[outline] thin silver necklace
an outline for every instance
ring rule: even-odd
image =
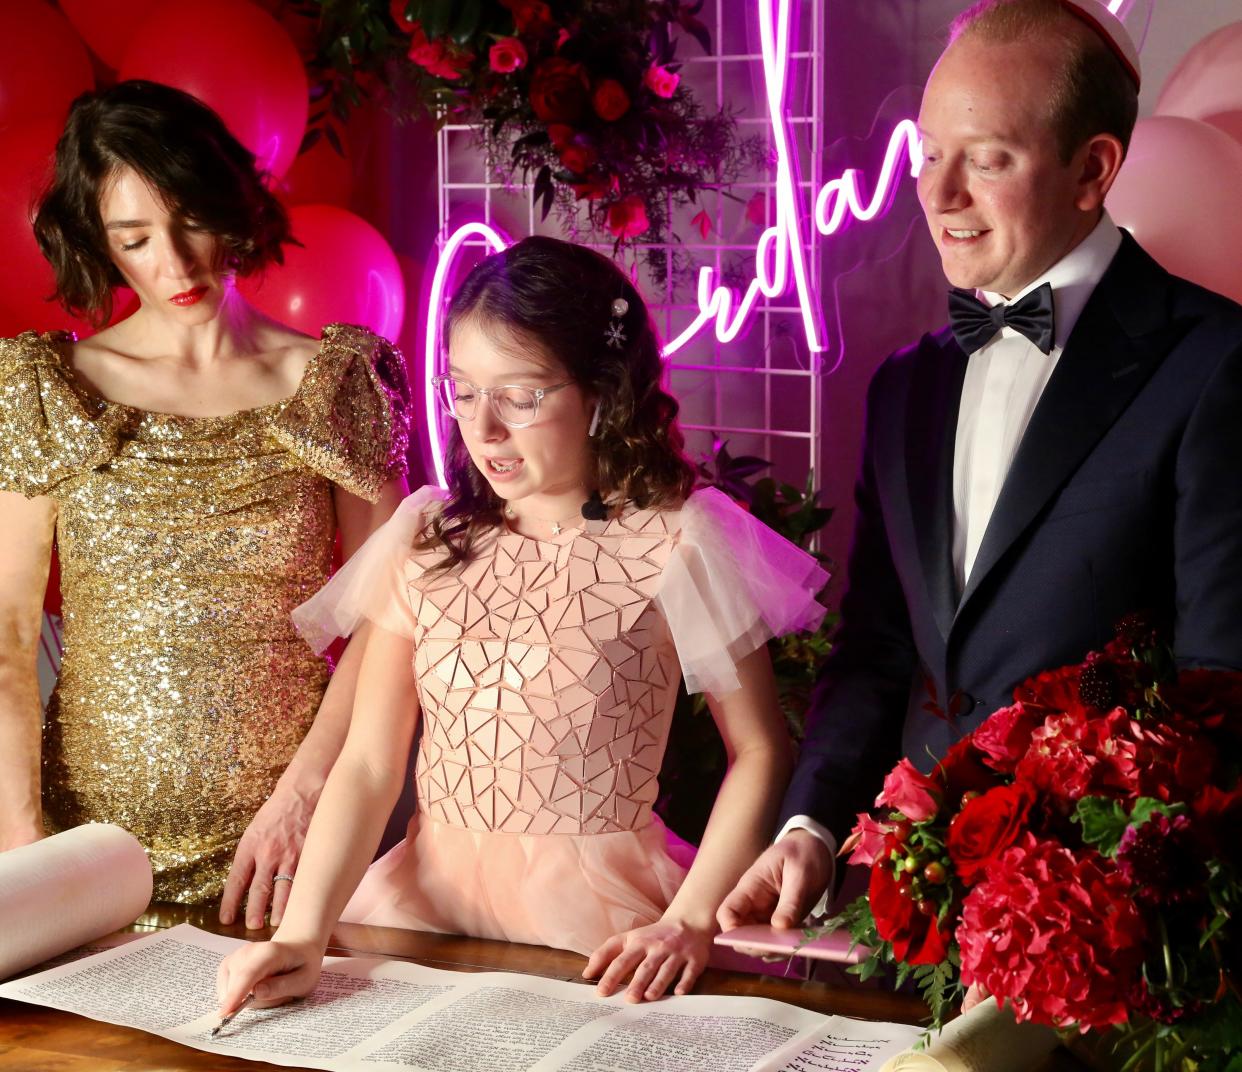
[[[580,516],[580,512],[558,520],[544,518],[531,514],[524,514],[525,520],[538,522],[551,526],[551,535],[556,536],[561,534],[564,525]],[[518,516],[511,506],[506,504],[503,510],[504,516],[510,520],[516,520]]]

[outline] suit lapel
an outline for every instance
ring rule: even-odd
[[[932,610],[941,634],[947,638],[958,602],[952,560],[953,493],[952,488],[954,445],[959,405],[967,358],[947,330],[940,337],[929,339],[920,353],[907,402],[906,467],[910,504],[922,569]]]
[[[1122,247],[1084,309],[1031,418],[986,529],[960,605],[964,607],[1002,557],[1077,468],[1141,388],[1183,329],[1165,319],[1167,275],[1125,234]]]

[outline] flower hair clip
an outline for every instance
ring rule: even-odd
[[[605,330],[605,337],[608,346],[621,349],[627,340],[621,321],[622,317],[628,312],[629,304],[625,298],[616,298],[611,304],[610,310],[612,318]]]

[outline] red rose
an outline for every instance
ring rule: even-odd
[[[543,0],[501,0],[502,5],[513,14],[517,32],[521,34],[538,34],[552,25],[551,10]]]
[[[536,116],[545,123],[571,123],[580,117],[587,107],[589,82],[584,68],[579,64],[557,57],[551,57],[540,64],[533,73],[530,91],[530,101]]]
[[[883,861],[871,870],[868,899],[879,937],[893,944],[894,954],[901,961],[915,965],[940,963],[947,955],[950,936],[941,929],[935,914],[927,915],[919,911],[914,899],[898,885],[887,862]]]
[[[966,897],[956,935],[961,950],[962,980],[967,986],[978,982],[1000,1002],[1008,998],[1017,1018],[1054,1026],[1103,1029],[1128,1020],[1127,994],[1140,978],[1145,927],[1125,879],[1093,849],[1075,852],[1027,833],[995,862],[987,876]]]
[[[577,143],[570,143],[559,150],[560,160],[567,170],[577,175],[585,174],[597,159],[597,152],[590,146]]]
[[[617,238],[626,238],[635,237],[647,231],[650,225],[643,200],[637,195],[631,195],[609,206],[607,216],[607,228]]]
[[[573,190],[577,199],[599,200],[615,195],[619,190],[619,181],[616,176],[611,176],[590,178],[583,182],[569,184]],[[645,208],[643,208],[643,215],[645,220]]]
[[[1030,745],[1032,732],[1042,724],[1046,712],[1032,708],[1020,701],[1010,706],[996,711],[975,730],[971,736],[974,745],[985,757],[984,762],[1002,773],[1012,774]]]
[[[609,122],[616,121],[626,114],[630,107],[630,99],[622,85],[617,81],[610,79],[604,79],[597,84],[592,96],[592,104],[595,112],[602,119]]]
[[[647,70],[644,75],[644,85],[655,95],[665,99],[671,98],[678,87],[681,76],[661,66],[653,64]]]
[[[457,79],[469,66],[473,58],[470,54],[453,50],[440,40],[430,41],[421,27],[415,24],[408,53],[409,59],[433,76],[448,79]]]
[[[965,885],[972,886],[1005,850],[1015,842],[1022,832],[1034,800],[1034,792],[1022,782],[1007,786],[999,786],[968,802],[950,824],[946,844],[957,874]]]
[[[515,37],[506,37],[496,42],[489,50],[489,64],[492,71],[503,74],[510,73],[521,68],[526,64],[528,57],[526,47]]]
[[[876,806],[887,806],[901,812],[907,818],[916,822],[925,821],[934,817],[939,809],[942,789],[940,783],[918,771],[908,758],[902,758],[896,767],[886,776],[881,794],[876,799]]]

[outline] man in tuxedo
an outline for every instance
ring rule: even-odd
[[[1167,273],[1109,219],[1102,205],[1122,163],[1137,112],[1138,57],[1126,31],[1098,0],[983,0],[961,15],[926,87],[919,118],[925,152],[917,192],[952,291],[950,326],[887,358],[870,384],[855,528],[837,642],[817,685],[800,760],[783,804],[781,834],[743,877],[718,914],[724,930],[752,921],[793,928],[833,882],[835,846],[874,800],[885,774],[904,753],[925,770],[958,739],[1011,700],[1014,687],[1035,672],[1075,662],[1110,639],[1115,622],[1134,611],[1150,610],[1170,625],[1176,654],[1184,665],[1242,666],[1242,307]]]

